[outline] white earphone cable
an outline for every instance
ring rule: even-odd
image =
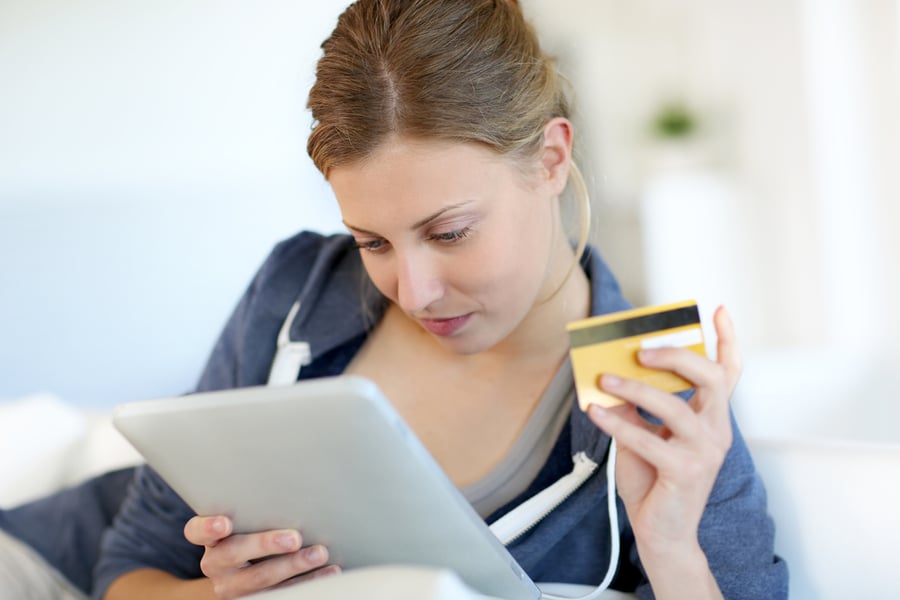
[[[602,582],[591,592],[583,596],[574,598],[554,595],[546,593],[541,594],[541,600],[598,600],[609,586],[617,570],[620,551],[620,542],[616,496],[615,467],[617,450],[615,440],[611,440],[607,460],[608,502],[608,510],[610,530],[610,560],[608,570]]]

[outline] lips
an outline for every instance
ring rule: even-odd
[[[435,335],[442,336],[451,336],[461,329],[468,321],[471,317],[473,313],[468,314],[456,317],[441,319],[419,319],[419,321],[426,330]]]

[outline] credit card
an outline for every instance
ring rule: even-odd
[[[604,374],[613,374],[624,378],[639,380],[667,392],[679,392],[694,387],[691,383],[672,372],[649,369],[639,364],[636,356],[638,351],[645,348],[672,347],[684,347],[706,357],[706,351],[698,307],[694,299],[670,304],[632,309],[571,322],[567,325],[570,341],[570,354],[579,405],[585,412],[592,403],[607,407],[623,404],[622,400],[599,390],[599,378]]]

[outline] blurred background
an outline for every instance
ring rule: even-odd
[[[900,332],[900,243],[893,231],[900,222],[900,116],[900,20],[896,0],[686,1],[525,0],[522,4],[575,90],[581,164],[590,181],[595,205],[593,235],[635,305],[697,297],[707,318],[716,304],[726,303],[735,315],[749,367],[741,391],[753,391],[753,409],[736,399],[747,429],[775,435],[797,425],[809,433],[897,438],[892,424],[900,414],[886,394],[895,389]],[[304,104],[320,45],[347,1],[298,2],[126,1],[3,0],[0,4],[0,366],[0,398],[47,390],[81,405],[109,406],[127,399],[190,391],[221,326],[254,271],[274,242],[300,229],[342,230],[330,190],[304,153],[309,117]],[[822,412],[841,417],[811,425]]]
[[[523,0],[522,5],[574,87],[580,163],[590,182],[595,206],[593,235],[635,305],[698,298],[706,321],[719,302],[730,307],[740,334],[747,367],[733,404],[746,435],[755,440],[807,439],[874,444],[898,443],[900,372],[900,243],[895,231],[900,222],[900,3],[896,0],[627,0]],[[304,152],[309,120],[304,101],[320,46],[346,2],[167,0],[1,0],[0,13],[0,402],[45,392],[81,408],[104,411],[123,401],[190,391],[224,322],[269,247],[298,230],[342,231],[332,194]]]
[[[714,306],[724,302],[734,315],[748,364],[734,404],[746,432],[755,436],[795,436],[900,441],[897,430],[900,354],[898,304],[900,297],[900,243],[895,231],[900,222],[900,113],[900,17],[897,0],[768,0],[750,3],[729,0],[532,2],[525,4],[574,86],[584,144],[583,163],[593,182],[596,209],[595,240],[612,263],[629,297],[636,303],[658,303],[696,296],[708,323]]]

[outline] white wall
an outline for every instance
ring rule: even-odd
[[[121,400],[187,392],[193,385],[220,328],[255,269],[274,242],[302,228],[336,231],[340,223],[330,192],[304,152],[309,119],[303,105],[319,47],[346,2],[335,0],[315,3],[163,0],[158,2],[95,0],[6,0],[0,4],[0,368],[0,399],[45,390],[77,403],[108,406]]]

